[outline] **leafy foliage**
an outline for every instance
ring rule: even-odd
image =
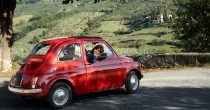
[[[88,17],[88,22],[86,23],[87,27],[87,29],[86,27],[82,33],[81,32],[82,37],[84,34],[84,36],[88,34],[88,32],[92,30],[101,26],[101,18],[99,17],[97,17],[93,19],[89,19]]]
[[[179,8],[177,12],[177,18],[173,26],[173,30],[175,35],[175,38],[178,39],[182,42],[182,46],[184,49],[184,51],[191,52],[210,52],[210,8],[210,1],[208,0],[181,0],[178,2],[178,6]]]
[[[15,17],[22,16],[26,14],[33,15],[28,21],[21,25],[14,26],[14,28],[17,32],[16,33],[16,40],[15,44],[13,48],[13,56],[21,56],[12,58],[24,58],[28,54],[35,44],[44,39],[49,38],[60,36],[79,35],[79,34],[87,36],[102,36],[117,50],[119,54],[124,55],[140,54],[149,53],[156,53],[173,52],[177,49],[175,44],[172,39],[171,30],[164,26],[163,27],[155,26],[152,28],[142,29],[146,27],[151,27],[146,23],[150,23],[152,25],[156,24],[152,21],[157,18],[155,17],[164,11],[162,7],[165,1],[173,1],[171,0],[128,0],[128,3],[124,3],[120,2],[122,0],[108,0],[104,1],[102,0],[98,3],[93,3],[93,0],[85,0],[75,1],[73,4],[71,3],[63,5],[57,0],[42,0],[33,4],[18,4],[15,13]],[[144,17],[149,17],[149,21],[145,23],[138,22],[138,25],[132,21],[142,21]],[[136,26],[136,30],[129,28],[131,22]],[[158,39],[158,42],[154,41],[154,45],[148,43],[153,42],[153,39]],[[162,39],[168,41],[158,44]],[[141,31],[137,29],[140,27]],[[167,8],[168,13],[170,13],[168,10]]]

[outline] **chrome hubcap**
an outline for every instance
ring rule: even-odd
[[[132,75],[130,81],[131,87],[134,91],[135,90],[138,88],[138,79],[136,75]]]
[[[53,97],[53,101],[56,105],[61,106],[65,104],[66,103],[67,103],[69,96],[68,90],[65,88],[59,88],[54,92]]]

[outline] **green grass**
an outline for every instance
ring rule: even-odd
[[[42,16],[47,14],[50,15],[54,14],[58,12],[60,12],[64,10],[66,11],[70,11],[76,8],[77,7],[73,7],[72,4],[67,5],[63,5],[60,3],[54,3],[48,2],[50,3],[43,3],[27,4],[18,4],[15,10],[15,16],[18,16],[27,14],[37,16]]]
[[[80,12],[76,14],[75,14],[72,16],[66,17],[57,21],[56,22],[55,20],[56,24],[50,31],[49,29],[49,37],[67,36],[72,35],[80,35],[87,26],[86,27],[86,22],[87,24],[88,20],[90,20],[94,18],[102,15],[104,13],[94,12]]]
[[[160,27],[147,28],[129,33],[117,34],[117,32],[131,32],[126,22],[129,18],[138,14],[144,13],[144,15],[156,7],[159,7],[161,3],[159,0],[154,1],[152,0],[150,1],[138,0],[124,4],[118,2],[108,1],[103,1],[96,4],[92,3],[88,3],[84,4],[84,2],[90,2],[86,0],[86,1],[75,2],[74,4],[63,5],[60,3],[50,3],[46,2],[44,3],[28,4],[22,5],[18,4],[15,11],[14,24],[14,29],[17,34],[18,38],[13,47],[13,59],[22,59],[27,56],[35,44],[31,44],[30,41],[33,41],[36,36],[42,39],[75,35],[100,36],[109,42],[120,55],[144,54],[153,53],[168,53],[179,52],[180,50],[172,44],[162,44],[161,46],[147,45],[155,40],[159,41],[174,42],[173,36],[169,28],[164,26]],[[100,26],[98,27],[88,27],[88,22],[94,23],[94,19],[98,19]],[[167,0],[167,4],[171,4],[171,0]],[[87,30],[89,28],[88,32],[83,32]],[[135,45],[139,47],[134,48]]]
[[[111,37],[115,36],[114,32],[121,30],[126,30],[124,31],[128,30],[126,26],[121,24],[121,22],[119,21],[102,21],[101,24],[101,26],[95,29],[91,30],[88,34],[92,36],[98,36]]]
[[[14,17],[13,20],[13,25],[22,25],[24,23],[29,21],[29,19],[33,17],[33,15],[20,15],[22,16]],[[24,22],[22,23],[20,22]]]
[[[173,37],[172,33],[167,33],[159,37],[155,36],[154,34],[159,32],[160,30],[161,32],[164,31],[165,33],[165,30],[170,30],[169,28],[163,27],[158,27],[154,28],[149,28],[138,31],[136,31],[130,34],[122,35],[118,35],[117,37],[113,37],[112,40],[111,38],[112,42],[116,42],[114,41],[118,42],[120,40],[125,40],[123,41],[130,40],[143,40],[147,42],[149,42],[156,39],[159,40],[173,41],[174,40]],[[172,31],[167,31],[170,32]]]
[[[180,52],[180,49],[179,49],[175,47],[170,45],[156,46],[147,45],[143,45],[138,48],[123,48],[113,47],[116,52],[120,55],[126,55],[141,54],[158,54],[169,53],[173,53]]]
[[[99,31],[107,33],[106,32],[110,33],[108,32],[114,32],[120,29],[122,29],[127,28],[125,26],[120,24],[120,21],[105,21],[101,23],[101,27],[98,28]]]
[[[180,52],[181,50],[172,44],[177,41],[174,39],[170,29],[166,27],[156,27],[154,28],[149,28],[136,31],[130,34],[120,35],[113,37],[109,38],[109,40],[111,44],[116,50],[120,55],[124,55],[141,54],[148,54],[165,53],[169,53]],[[160,46],[150,45],[147,44],[156,41],[162,41],[166,43],[168,42],[171,44],[160,44]],[[161,32],[165,32],[165,34],[160,36],[160,37],[155,36],[155,34]],[[135,48],[132,48],[132,44],[133,46],[137,45],[139,47]],[[131,46],[130,48],[128,47]]]
[[[33,37],[38,36],[42,36],[43,34],[43,31],[47,31],[48,30],[44,28],[41,28],[34,30],[30,32],[23,38],[18,42],[25,43],[27,43],[33,39]],[[44,37],[45,36],[43,36],[43,37]]]
[[[139,31],[132,33],[135,34],[152,34],[153,33],[164,32],[168,33],[172,31],[170,28],[166,27],[155,27],[153,28],[149,28],[143,29]]]
[[[45,31],[47,30],[43,28],[39,28],[41,29],[37,29],[28,33],[27,35],[18,41],[15,42],[13,47],[12,48],[13,53],[12,56],[13,58],[18,57],[21,59],[25,58],[29,54],[32,49],[36,44],[34,44],[28,43],[33,40],[33,38],[37,36],[41,36],[44,30]]]

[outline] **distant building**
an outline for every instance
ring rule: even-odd
[[[161,23],[165,22],[164,19],[164,14],[160,14],[156,16],[156,19],[157,23]],[[169,19],[173,18],[173,14],[171,13],[169,14],[167,14],[167,18]]]
[[[169,18],[169,19],[173,17],[174,16],[170,13],[170,15],[169,13],[167,17]]]
[[[163,14],[160,14],[156,16],[157,20],[157,23],[163,23],[164,22],[164,18]]]

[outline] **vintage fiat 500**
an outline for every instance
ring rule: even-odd
[[[139,80],[144,77],[141,72],[140,65],[136,62],[135,62],[130,58],[122,56],[118,56],[108,43],[100,37],[92,37],[74,36],[72,37],[67,37],[63,38],[51,39],[43,41],[35,46],[20,68],[17,72],[11,79],[8,86],[9,90],[24,97],[44,97],[52,108],[58,109],[62,108],[71,102],[73,94],[78,95],[92,92],[96,92],[123,87],[125,88],[126,92],[131,94],[136,92],[139,88]],[[96,46],[102,48],[104,58],[100,60],[96,58],[94,62],[95,52]]]

